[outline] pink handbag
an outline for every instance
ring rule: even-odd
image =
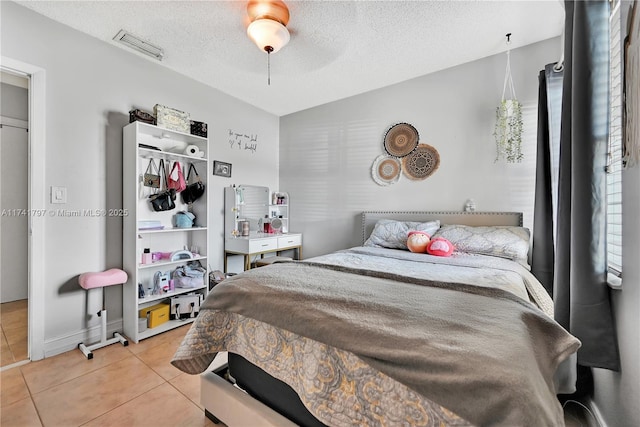
[[[173,189],[177,192],[183,191],[186,187],[186,182],[182,172],[182,170],[179,161],[174,161],[171,171],[168,177],[168,188]]]

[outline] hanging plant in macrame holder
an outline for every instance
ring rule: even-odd
[[[521,105],[516,97],[515,90],[511,74],[510,61],[510,52],[507,50],[507,62],[501,103],[496,110],[496,121],[494,134],[497,152],[495,162],[504,159],[510,163],[517,163],[521,162],[523,158],[522,147],[522,141],[523,125]],[[510,93],[510,98],[505,98],[507,95],[507,87]]]

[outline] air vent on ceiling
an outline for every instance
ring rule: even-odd
[[[124,30],[120,30],[119,33],[112,39],[123,44],[142,53],[152,57],[161,61],[164,55],[164,51],[162,48],[155,46]]]

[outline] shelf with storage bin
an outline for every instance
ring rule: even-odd
[[[176,147],[176,144],[185,146],[192,144],[201,146],[200,150],[205,152],[205,158],[208,151],[203,151],[203,147],[208,148],[208,138],[181,132],[162,128],[150,124],[139,122],[129,123],[128,127],[134,125],[137,127],[137,138],[136,142],[158,147],[161,151],[169,151],[178,152],[169,148]]]
[[[192,260],[206,260],[208,255],[207,246],[208,233],[206,229],[200,229],[192,231],[186,228],[183,232],[147,233],[137,233],[136,244],[139,248],[141,253],[139,257],[136,260],[136,268],[150,268],[180,263]],[[143,263],[141,255],[144,249],[149,249],[149,253],[173,253],[179,251],[184,251],[191,252],[191,259],[187,258],[183,258],[172,261],[166,257],[158,259],[151,263]]]
[[[210,229],[208,222],[209,207],[207,179],[212,173],[208,159],[209,145],[207,138],[160,128],[142,122],[133,122],[123,128],[123,207],[129,210],[130,216],[123,218],[123,268],[130,278],[123,288],[123,321],[124,333],[133,343],[185,324],[194,319],[170,320],[155,327],[140,331],[138,327],[139,310],[153,304],[170,302],[171,297],[195,292],[206,296],[208,289],[208,246]],[[164,160],[167,172],[171,170],[172,162],[179,162],[186,181],[189,163],[194,165],[205,187],[205,194],[191,204],[184,203],[179,192],[174,202],[176,206],[174,210],[157,212],[152,209],[148,197],[159,190],[145,186],[143,177],[152,158],[158,164],[160,159]],[[138,283],[146,292],[153,287],[154,275],[158,272],[169,276],[177,267],[196,260],[204,269],[203,285],[195,288],[177,288],[172,291],[138,298]],[[185,250],[198,255],[191,258],[183,258],[172,261],[166,258],[150,263],[142,264],[142,253],[146,249],[152,252],[170,253]],[[181,211],[189,211],[195,215],[194,227],[189,228],[176,227],[175,215]],[[199,158],[185,153],[185,149],[192,144],[205,155]],[[158,224],[158,228],[138,228],[145,222]],[[156,147],[160,150],[140,147],[140,144]]]
[[[194,288],[178,288],[172,291],[166,292],[160,295],[153,295],[146,297],[142,298],[138,298],[138,304],[140,305],[163,300],[175,296],[189,293],[201,290],[207,287],[204,284],[203,286]]]
[[[173,329],[187,325],[193,322],[196,318],[187,318],[180,320],[170,320],[154,328],[147,329],[144,331],[138,333],[138,339],[141,340],[148,338]]]
[[[140,147],[139,149],[140,153],[140,157],[145,158],[152,158],[157,159],[185,161],[194,163],[197,162],[204,162],[208,160],[202,157],[196,157],[185,154],[175,153],[158,150],[148,149]]]
[[[198,256],[191,259],[182,259],[174,261],[157,261],[150,264],[138,264],[138,268],[141,269],[162,268],[168,266],[176,265],[185,263],[187,261],[205,261],[205,265],[207,257],[203,256]]]
[[[208,227],[193,226],[195,227],[187,228],[171,227],[160,229],[138,229],[138,234],[149,234],[179,232],[187,232],[206,231]]]

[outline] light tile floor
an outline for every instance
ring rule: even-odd
[[[190,326],[181,327],[125,347],[117,343],[95,351],[93,360],[87,360],[78,349],[46,359],[2,371],[0,379],[0,423],[1,427],[74,426],[172,426],[215,426],[204,415],[204,409],[200,404],[200,377],[183,373],[169,363],[175,351]],[[1,304],[0,318],[2,329],[2,367],[27,358],[26,341],[27,307],[26,301]],[[579,405],[569,405],[565,410],[565,421],[568,427],[595,426]]]
[[[137,344],[130,342],[127,348],[118,343],[96,350],[92,360],[87,360],[79,350],[75,350],[1,372],[0,388],[1,402],[0,426],[7,427],[58,426],[62,427],[85,426],[215,426],[204,415],[204,408],[200,406],[200,377],[183,373],[169,364],[175,350],[190,326],[186,325],[142,341]]]
[[[27,299],[0,304],[0,327],[1,331],[0,366],[7,366],[28,358],[28,346],[27,342],[28,330],[27,316],[28,310]]]

